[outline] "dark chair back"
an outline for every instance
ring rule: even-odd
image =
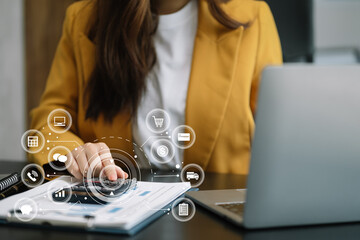
[[[313,0],[265,0],[271,8],[278,30],[282,46],[284,62],[312,62],[314,49],[313,38]]]

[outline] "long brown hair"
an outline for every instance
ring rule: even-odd
[[[89,80],[84,96],[87,106],[86,119],[96,120],[102,113],[106,121],[110,122],[120,112],[127,111],[131,116],[135,116],[140,101],[146,85],[145,80],[147,75],[154,65],[156,61],[156,55],[152,38],[153,35],[156,31],[158,19],[156,11],[152,6],[150,0],[96,0],[89,32],[89,36],[96,44],[95,63],[95,67]],[[242,24],[231,18],[221,9],[220,4],[229,0],[207,0],[210,12],[219,22],[230,29],[235,29],[241,26]]]

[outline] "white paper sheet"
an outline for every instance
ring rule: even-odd
[[[15,222],[21,221],[13,214],[9,214],[10,211],[14,210],[16,203],[20,199],[32,199],[36,203],[37,211],[36,216],[28,223],[35,224],[42,224],[45,222],[58,226],[85,227],[95,227],[118,228],[126,230],[130,229],[153,214],[159,211],[169,211],[167,205],[187,191],[191,187],[189,182],[172,183],[138,182],[136,188],[129,191],[115,200],[115,201],[105,205],[74,203],[56,203],[51,198],[52,189],[48,190],[56,180],[56,187],[68,184],[73,185],[77,184],[73,178],[64,176],[26,192],[10,197],[0,201],[0,218]],[[91,219],[84,216],[93,216]]]

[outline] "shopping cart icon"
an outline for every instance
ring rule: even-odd
[[[164,118],[156,118],[155,116],[151,116],[154,118],[155,125],[157,128],[161,128],[162,127],[164,122]]]

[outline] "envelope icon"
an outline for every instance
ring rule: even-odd
[[[179,142],[183,142],[190,141],[190,133],[178,133],[178,140]]]

